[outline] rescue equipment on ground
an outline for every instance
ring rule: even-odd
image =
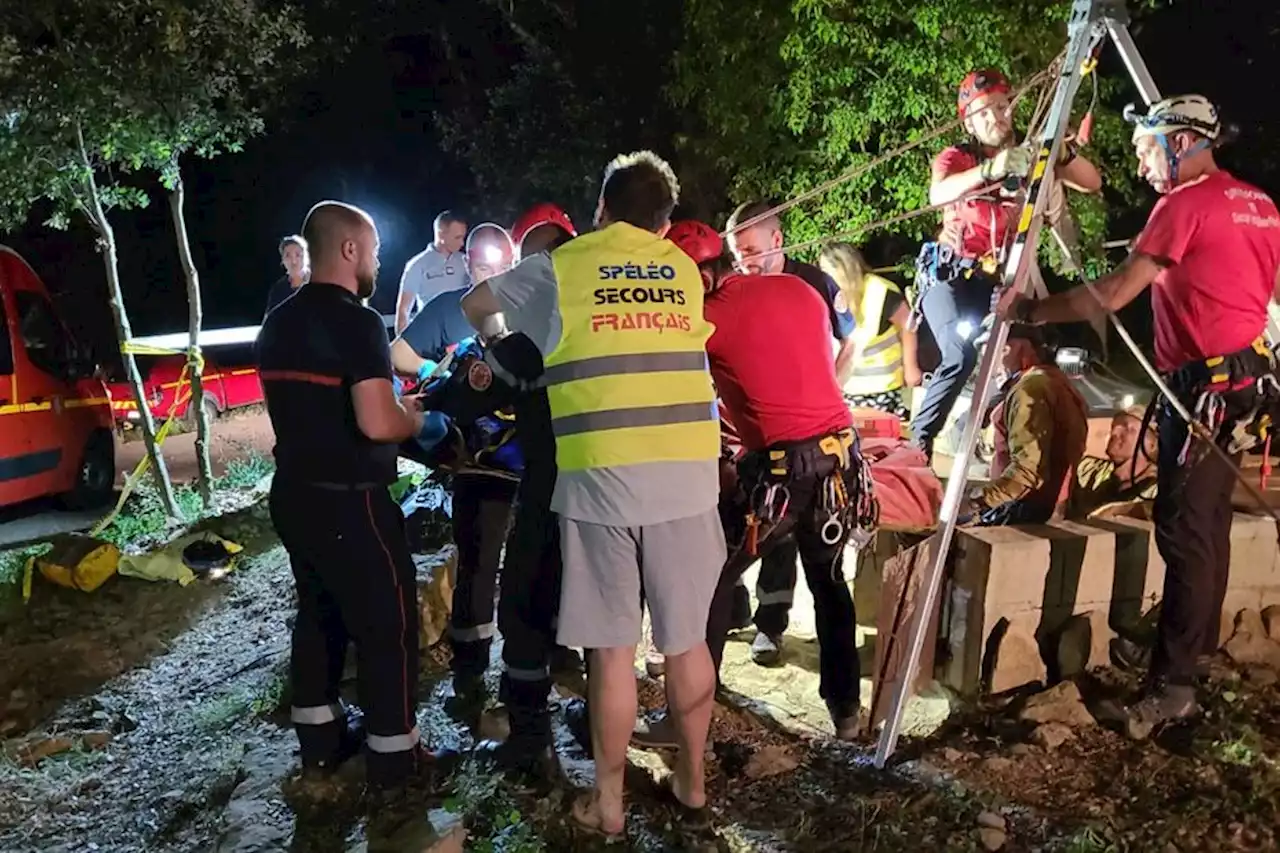
[[[141,554],[125,554],[120,557],[118,571],[121,576],[151,581],[173,581],[184,587],[197,580],[196,574],[188,564],[185,556],[189,548],[198,543],[204,543],[195,553],[211,554],[208,548],[217,547],[225,551],[230,557],[224,564],[213,569],[201,569],[201,573],[210,572],[225,573],[235,569],[237,556],[243,551],[243,547],[210,531],[204,531],[186,534],[156,550]]]
[[[115,544],[79,534],[58,538],[47,553],[29,558],[44,578],[57,585],[86,592],[92,592],[117,573],[121,552]]]
[[[182,552],[183,563],[194,572],[202,574],[216,570],[228,568],[235,554],[223,541],[213,541],[206,539],[199,539],[187,545]]]

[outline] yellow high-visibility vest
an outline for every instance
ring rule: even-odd
[[[878,334],[885,302],[889,291],[901,295],[901,291],[895,283],[871,273],[865,278],[863,294],[856,318],[857,328],[854,339],[864,341],[860,357],[854,365],[852,374],[843,389],[845,393],[854,396],[878,394],[898,389],[904,385],[903,359],[900,331],[891,324],[883,334]]]
[[[703,317],[703,284],[694,262],[672,243],[626,223],[617,223],[574,239],[551,253],[557,283],[562,330],[557,347],[543,359],[560,471],[573,471],[667,461],[717,460],[720,452],[718,413],[704,345],[715,329]]]

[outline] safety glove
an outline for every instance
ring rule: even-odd
[[[1018,177],[1024,176],[1031,168],[1033,160],[1030,150],[1020,147],[1011,147],[1000,151],[991,158],[982,163],[980,174],[985,181],[999,181],[1010,175]]]
[[[423,424],[415,439],[422,448],[429,451],[448,435],[450,421],[448,417],[439,411],[429,411],[424,414]]]
[[[417,372],[417,380],[420,382],[424,381],[438,368],[438,363],[430,359],[425,359]]]

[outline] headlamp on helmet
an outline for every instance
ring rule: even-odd
[[[470,263],[481,263],[492,268],[505,269],[513,263],[515,248],[510,235],[499,225],[492,223],[483,223],[473,228],[467,238],[465,250]]]
[[[1221,132],[1221,125],[1216,107],[1204,96],[1191,94],[1172,97],[1152,103],[1144,115],[1133,105],[1127,106],[1124,111],[1125,120],[1135,125],[1132,138],[1134,144],[1141,138],[1153,136],[1165,136],[1183,130],[1194,131],[1209,140],[1216,140]]]

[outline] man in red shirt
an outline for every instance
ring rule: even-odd
[[[911,426],[914,444],[931,457],[933,445],[978,359],[973,339],[988,312],[997,274],[1021,204],[1017,190],[1006,189],[1002,181],[1024,177],[1033,163],[1029,150],[1015,146],[1010,85],[1005,77],[995,69],[969,73],[961,85],[956,106],[973,141],[944,149],[933,162],[930,204],[945,204],[942,229],[936,242],[925,243],[917,260],[918,305],[940,349],[941,361],[926,389],[925,396]],[[1100,191],[1102,181],[1096,168],[1077,153],[1074,144],[1066,144],[1056,169],[1057,178],[1070,188],[1089,193]]]
[[[1184,95],[1157,102],[1136,123],[1133,137],[1140,173],[1161,196],[1127,261],[1117,270],[1094,283],[1096,296],[1083,286],[1036,302],[1004,293],[997,310],[1022,322],[1055,323],[1076,321],[1122,308],[1151,285],[1156,364],[1174,393],[1215,436],[1215,441],[1233,458],[1257,443],[1259,418],[1277,405],[1274,358],[1262,340],[1269,302],[1280,285],[1280,213],[1266,193],[1218,168],[1212,150],[1221,130],[1216,108],[1200,95]],[[1158,725],[1198,714],[1195,691],[1198,657],[1215,651],[1229,571],[1232,492],[1237,471],[1189,434],[1189,428],[1166,401],[1158,410],[1158,491],[1153,510],[1158,548],[1167,566],[1157,641],[1146,695],[1128,710],[1129,736],[1143,740]]]
[[[826,303],[802,278],[788,274],[737,274],[722,253],[722,241],[712,228],[697,222],[675,223],[667,236],[697,261],[708,291],[703,314],[716,329],[706,346],[712,376],[722,405],[745,453],[737,465],[737,495],[722,495],[721,512],[731,553],[722,572],[708,619],[708,645],[718,671],[732,615],[733,590],[743,571],[793,530],[807,582],[814,597],[820,656],[820,694],[827,703],[838,737],[852,739],[860,732],[859,663],[856,650],[854,605],[843,574],[844,546],[852,534],[870,537],[877,516],[870,475],[860,455],[856,433],[837,378]],[[639,745],[662,746],[665,726],[653,725],[633,738]]]

